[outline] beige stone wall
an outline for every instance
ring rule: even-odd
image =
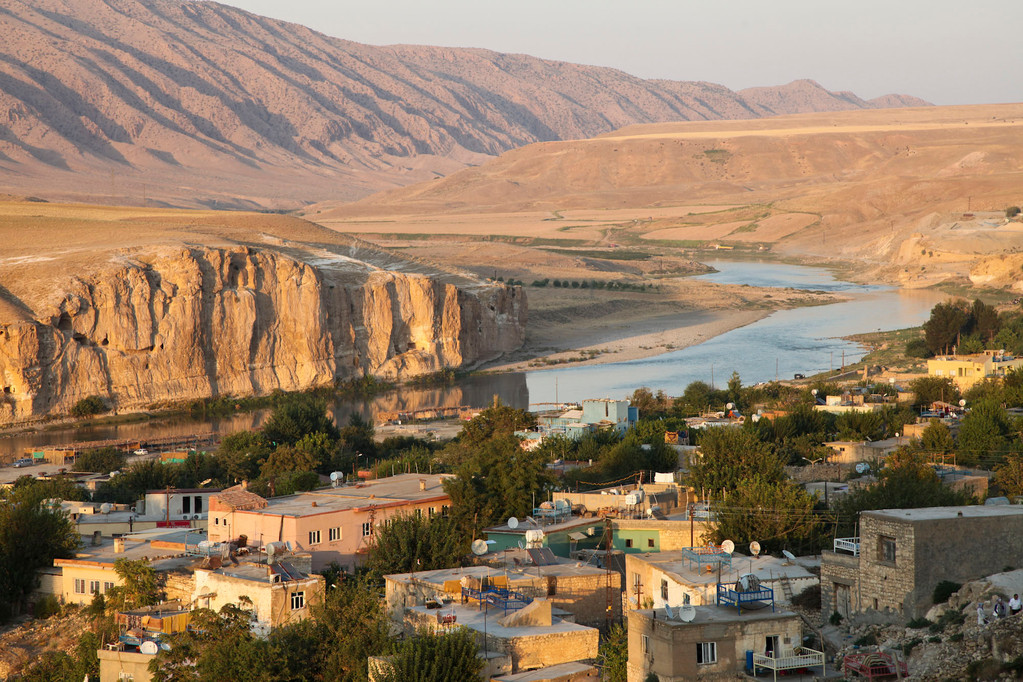
[[[198,607],[208,607],[218,612],[224,605],[232,604],[252,609],[256,619],[263,631],[290,623],[301,621],[311,616],[312,606],[323,600],[324,584],[322,576],[309,577],[303,580],[269,583],[251,580],[243,580],[205,569],[196,569],[195,574],[195,588],[191,597]],[[291,595],[296,592],[304,592],[304,608],[291,609]],[[246,598],[252,605],[245,603]]]
[[[860,610],[859,597],[860,593],[858,581],[859,571],[859,558],[854,556],[826,550],[822,552],[820,584],[821,582],[821,604],[822,614],[825,619],[829,618],[832,613],[837,611],[845,615],[846,606],[851,614]],[[849,601],[847,605],[843,602],[847,593]],[[842,603],[838,602],[841,596]]]

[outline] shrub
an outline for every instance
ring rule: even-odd
[[[877,639],[875,634],[871,632],[864,635],[860,637],[854,641],[854,645],[859,646],[872,646],[877,644]]]
[[[59,614],[61,610],[60,604],[55,595],[49,594],[40,598],[35,604],[33,610],[34,617],[38,619],[46,619],[52,616]]]
[[[902,645],[902,650],[903,654],[908,656],[914,648],[918,645],[922,643],[922,639],[918,638],[914,638],[906,642]]]
[[[962,632],[956,632],[949,636],[948,639],[949,642],[958,642],[962,640],[964,636]]]
[[[906,357],[919,358],[927,358],[933,356],[925,340],[923,339],[913,339],[906,343],[905,351]]]
[[[829,620],[830,624],[836,626],[840,625],[843,619],[842,615],[836,611],[831,614]]]
[[[940,637],[935,635],[936,636],[933,636],[929,637],[927,641],[931,643],[939,643],[942,641]]]
[[[927,619],[922,617],[911,619],[907,624],[907,627],[911,629],[921,629],[929,626],[933,623]]]
[[[1021,210],[1020,206],[1011,206],[1006,208],[1005,214],[1007,218],[1011,218],[1015,217],[1020,214]]]
[[[938,583],[935,587],[932,596],[933,603],[936,604],[946,603],[952,594],[959,591],[962,585],[956,582],[946,580]]]
[[[88,417],[105,412],[109,409],[103,400],[99,396],[93,395],[82,399],[76,402],[71,411],[72,416],[79,418]]]
[[[820,584],[818,583],[808,587],[791,599],[791,604],[809,609],[820,609],[821,605],[821,591]]]

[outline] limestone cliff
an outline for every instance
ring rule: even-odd
[[[19,320],[0,320],[0,424],[65,413],[82,397],[99,394],[118,410],[143,409],[153,404],[223,395],[241,396],[327,385],[368,374],[388,378],[410,377],[449,367],[470,367],[518,347],[524,340],[527,307],[524,294],[519,288],[481,283],[455,284],[442,277],[383,269],[349,259],[339,268],[337,258],[323,264],[304,262],[279,251],[242,246],[212,247],[185,246],[124,255],[111,269],[74,278],[48,308]]]

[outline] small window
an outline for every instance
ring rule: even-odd
[[[415,516],[417,519],[421,519],[423,514],[422,513],[422,509],[417,507],[414,511]]]
[[[114,583],[112,582],[104,582],[103,585],[103,592],[105,593],[109,591],[110,589],[114,587]]]
[[[79,594],[86,594],[86,582],[84,579],[74,578],[74,593]]]
[[[661,581],[661,599],[667,601],[668,599],[668,581],[663,579]]]
[[[687,593],[683,593],[683,605],[690,605],[691,603],[691,598],[690,594],[686,592]]]
[[[429,518],[433,518],[435,516],[436,512],[436,508],[434,507],[429,507],[428,510],[428,516]]]
[[[332,542],[337,541],[341,539],[341,529],[342,528],[338,527],[328,529],[328,540]]]
[[[96,594],[100,592],[100,581],[96,580],[90,580],[89,583],[89,594]]]
[[[633,547],[633,541],[630,537],[625,540],[625,544],[626,548],[630,548]]]
[[[182,514],[191,514],[191,497],[185,495],[182,499]]]
[[[884,562],[894,564],[896,563],[896,543],[895,538],[886,536],[879,536],[878,545],[878,560]]]
[[[642,639],[643,653],[650,653],[650,643],[649,636],[643,634]]]
[[[441,515],[446,518],[448,516],[449,512],[449,506],[444,504],[441,508]]]
[[[215,525],[219,525],[219,517],[214,517],[214,523]]]
[[[647,547],[650,548],[654,548],[655,544],[654,539],[650,537],[647,541]]]
[[[294,610],[303,609],[305,606],[304,595],[304,591],[299,591],[291,594],[291,609]]]
[[[371,522],[367,522],[362,524],[362,533],[363,537],[368,537],[373,535],[373,526]]]
[[[203,512],[203,500],[201,496],[194,496],[194,512],[198,514]]]
[[[309,545],[319,544],[321,541],[321,530],[309,531]]]
[[[717,662],[716,651],[716,642],[704,642],[696,644],[696,655],[698,664],[712,664]]]
[[[557,595],[557,576],[547,576],[547,588],[546,592],[548,597]]]

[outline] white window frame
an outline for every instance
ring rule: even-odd
[[[315,531],[310,531],[308,536],[310,545],[320,544],[321,540],[321,530],[313,530]]]
[[[708,665],[717,663],[716,642],[700,642],[696,644],[697,650],[697,665]]]
[[[331,542],[338,541],[342,539],[341,526],[328,529],[328,541]]]
[[[86,580],[82,578],[74,578],[74,594],[86,594]]]
[[[291,610],[299,610],[305,608],[305,604],[304,591],[299,591],[291,593]]]
[[[109,589],[113,588],[115,583],[107,581],[103,581],[103,590],[102,588],[103,593],[105,593],[109,591]]]
[[[101,581],[97,580],[90,580],[88,585],[89,589],[88,594],[96,594],[100,593],[101,585]]]
[[[366,522],[362,524],[362,536],[366,537],[373,536],[374,532],[373,524],[370,522]]]

